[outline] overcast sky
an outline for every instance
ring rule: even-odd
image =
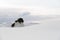
[[[52,15],[58,14],[56,15],[60,14],[60,0],[0,0],[0,8],[20,8],[25,10],[30,11],[33,13],[31,14],[37,15],[38,12],[41,16],[41,14],[43,15],[47,15],[51,14],[49,15],[54,14]]]

